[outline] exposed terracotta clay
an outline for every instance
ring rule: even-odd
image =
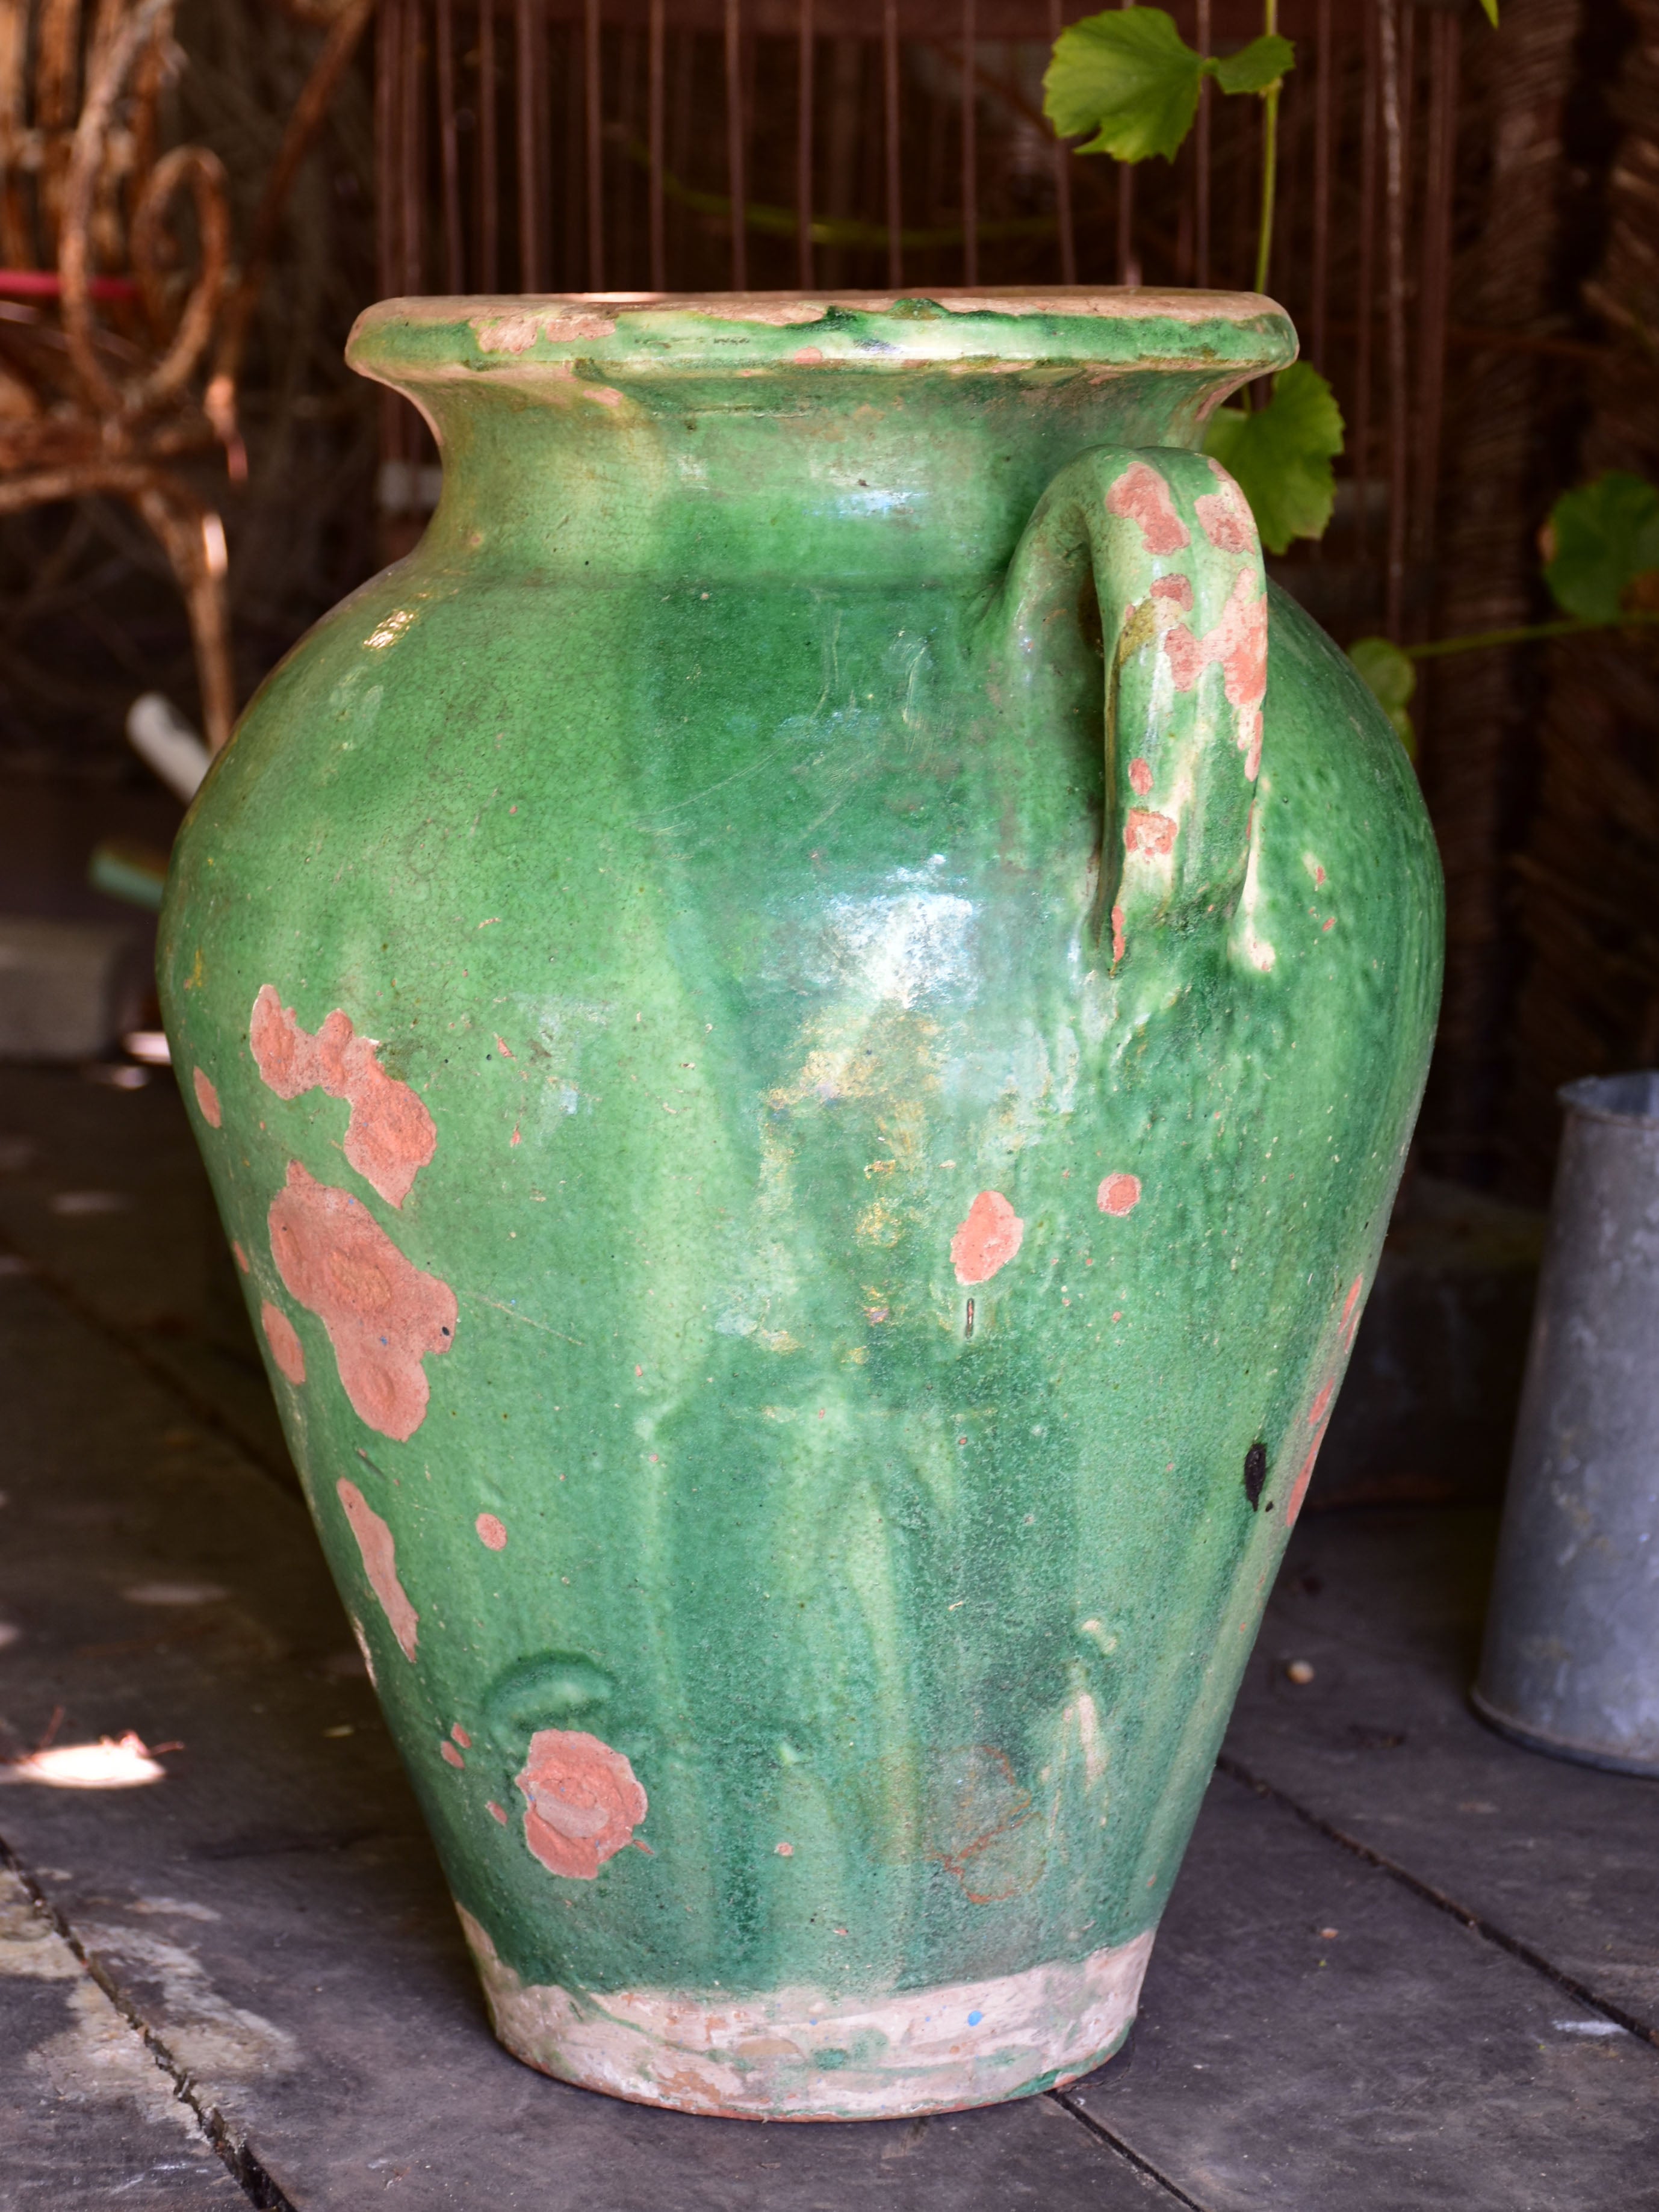
[[[1328,1424],[1342,1366],[1352,1346],[1358,1324],[1365,1279],[1363,1273],[1356,1277],[1346,1294],[1337,1322],[1337,1346],[1308,1414],[1308,1426],[1314,1431],[1312,1440],[1295,1481],[1286,1506],[1286,1526],[1293,1526],[1305,1500]]]
[[[256,998],[248,1030],[253,1055],[265,1083],[280,1097],[289,1101],[316,1087],[349,1103],[351,1111],[343,1146],[346,1158],[391,1205],[400,1207],[419,1170],[431,1160],[436,1149],[436,1128],[426,1107],[409,1085],[386,1074],[377,1061],[377,1041],[356,1036],[349,1016],[336,1008],[313,1036],[299,1025],[292,1008],[283,1008],[274,986],[265,985]]]
[[[1114,966],[1123,958],[1126,949],[1125,922],[1125,910],[1120,903],[1113,907],[1110,914],[1113,948]]]
[[[1176,574],[1156,579],[1152,584],[1151,593],[1153,599],[1170,604],[1184,611],[1189,611],[1194,605],[1194,592],[1190,579],[1183,574]]]
[[[1136,461],[1115,481],[1106,496],[1107,510],[1115,516],[1138,523],[1145,551],[1155,556],[1174,554],[1190,544],[1190,533],[1176,512],[1168,483],[1159,472],[1145,462]]]
[[[498,1553],[505,1549],[507,1542],[507,1532],[504,1524],[498,1517],[487,1512],[478,1514],[475,1524],[476,1532],[480,1540],[489,1549]]]
[[[198,1066],[192,1072],[192,1083],[197,1103],[204,1118],[212,1128],[217,1129],[223,1126],[221,1104],[216,1087]]]
[[[1168,854],[1173,850],[1179,826],[1174,818],[1152,810],[1132,809],[1127,816],[1123,836],[1127,853],[1145,854],[1156,857]]]
[[[1144,796],[1150,792],[1153,780],[1152,771],[1149,763],[1143,758],[1134,758],[1129,763],[1127,772],[1130,783],[1137,795]]]
[[[251,1273],[251,1265],[245,1250],[239,1240],[232,1240],[231,1251],[240,1271],[246,1274]]]
[[[447,1764],[457,1769],[464,1769],[465,1763],[462,1753],[452,1742],[446,1741],[440,1743],[440,1755]]]
[[[1267,686],[1267,612],[1266,596],[1255,592],[1253,575],[1248,567],[1240,569],[1230,597],[1217,623],[1200,639],[1183,623],[1174,623],[1165,635],[1164,647],[1178,690],[1192,690],[1206,666],[1219,665],[1223,672],[1224,694],[1236,713],[1236,739],[1245,757],[1246,773],[1253,780],[1260,769],[1263,703]]]
[[[371,1506],[354,1482],[342,1477],[337,1483],[337,1493],[359,1548],[367,1577],[405,1657],[412,1662],[416,1657],[419,1615],[402,1587],[397,1572],[394,1540],[388,1524]]]
[[[1321,1420],[1295,1481],[1285,1509],[1285,1524],[1287,1528],[1294,1526],[1307,1495],[1325,1433],[1325,1423]]]
[[[1109,1175],[1102,1181],[1097,1189],[1097,1207],[1107,1215],[1121,1218],[1133,1212],[1140,1200],[1142,1191],[1141,1181],[1133,1174],[1119,1172]]]
[[[295,1161],[268,1213],[271,1249],[281,1279],[294,1297],[323,1320],[334,1350],[342,1384],[355,1411],[369,1426],[398,1441],[408,1440],[423,1420],[429,1393],[422,1358],[448,1350],[458,1320],[457,1300],[448,1285],[409,1261],[361,1201],[344,1191],[319,1183]]]
[[[708,296],[700,302],[700,312],[712,319],[750,323],[783,328],[823,320],[829,304],[822,301],[781,301],[751,294],[724,299],[718,295]]]
[[[539,342],[554,344],[608,337],[616,329],[616,316],[602,313],[556,309],[538,313],[534,311],[475,317],[473,325],[480,352],[523,354]]]
[[[953,1237],[950,1251],[958,1283],[971,1286],[988,1280],[1018,1254],[1023,1240],[1024,1224],[1005,1196],[994,1190],[982,1190],[975,1196],[966,1216]]]
[[[290,1320],[269,1299],[261,1304],[260,1322],[279,1371],[294,1386],[302,1385],[307,1378],[303,1348]]]
[[[1194,502],[1196,516],[1210,543],[1219,550],[1242,555],[1252,552],[1255,542],[1254,520],[1247,501],[1235,481],[1212,459],[1211,465],[1218,480],[1216,492],[1201,495]]]
[[[627,1846],[647,1814],[647,1799],[626,1757],[587,1732],[544,1729],[532,1735],[526,1763],[514,1781],[527,1802],[523,1826],[527,1848],[550,1872],[571,1879],[594,1880],[601,1865]]]

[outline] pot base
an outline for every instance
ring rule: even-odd
[[[626,2100],[702,2114],[762,2119],[892,2118],[963,2109],[1033,2094],[1090,2072],[1121,2047],[1133,2019],[1154,1931],[1075,1961],[1054,1961],[987,1980],[860,1999],[797,1988],[725,2001],[716,1993],[632,1990],[598,1996],[523,1983],[472,1916],[458,1907],[500,2040],[524,2063],[557,2078]]]

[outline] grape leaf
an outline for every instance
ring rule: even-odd
[[[1565,494],[1555,504],[1543,534],[1544,579],[1564,612],[1589,621],[1614,623],[1626,610],[1628,595],[1639,577],[1659,568],[1659,488],[1628,472],[1611,471]]]
[[[1277,375],[1268,404],[1250,413],[1224,408],[1211,418],[1204,448],[1231,473],[1250,504],[1263,544],[1275,554],[1285,552],[1294,537],[1320,538],[1329,522],[1334,495],[1334,459],[1343,449],[1345,424],[1328,380],[1306,363],[1295,363]]]
[[[1108,154],[1121,161],[1134,163],[1156,154],[1171,159],[1187,135],[1195,115],[1202,70],[1200,58],[1181,38],[1171,16],[1160,9],[1135,6],[1089,16],[1060,33],[1044,81],[1044,112],[1063,138],[1092,131],[1096,135],[1078,151]]]
[[[1413,662],[1396,646],[1386,639],[1374,636],[1359,639],[1349,649],[1349,657],[1396,732],[1409,758],[1416,758],[1415,732],[1408,708],[1418,679]]]
[[[1209,60],[1203,64],[1206,73],[1212,75],[1224,94],[1233,94],[1263,92],[1279,81],[1295,64],[1295,50],[1291,41],[1276,33],[1267,33],[1257,38],[1232,55]]]
[[[1193,126],[1202,77],[1209,75],[1228,94],[1266,92],[1294,64],[1294,47],[1277,33],[1267,33],[1226,58],[1201,57],[1182,40],[1172,16],[1161,9],[1133,5],[1089,17],[1060,33],[1044,81],[1044,112],[1062,138],[1095,133],[1078,151],[1109,154],[1121,161],[1134,163],[1155,155],[1171,159]]]

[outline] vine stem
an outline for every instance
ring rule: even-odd
[[[1659,615],[1632,611],[1609,621],[1579,617],[1563,617],[1528,625],[1451,637],[1396,648],[1403,657],[1414,661],[1471,651],[1547,640],[1556,637],[1650,626],[1659,623]]]
[[[1265,294],[1268,280],[1275,204],[1277,155],[1277,128],[1281,80],[1275,79],[1264,93],[1263,167],[1261,216],[1256,258],[1255,290]],[[1276,34],[1278,0],[1264,0],[1265,31],[1267,35]]]

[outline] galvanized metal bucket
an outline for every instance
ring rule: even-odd
[[[1528,1747],[1597,1766],[1639,1774],[1659,1774],[1659,1072],[1644,1071],[1571,1084],[1559,1093],[1567,1113],[1479,1676],[1472,1700],[1485,1719]]]

